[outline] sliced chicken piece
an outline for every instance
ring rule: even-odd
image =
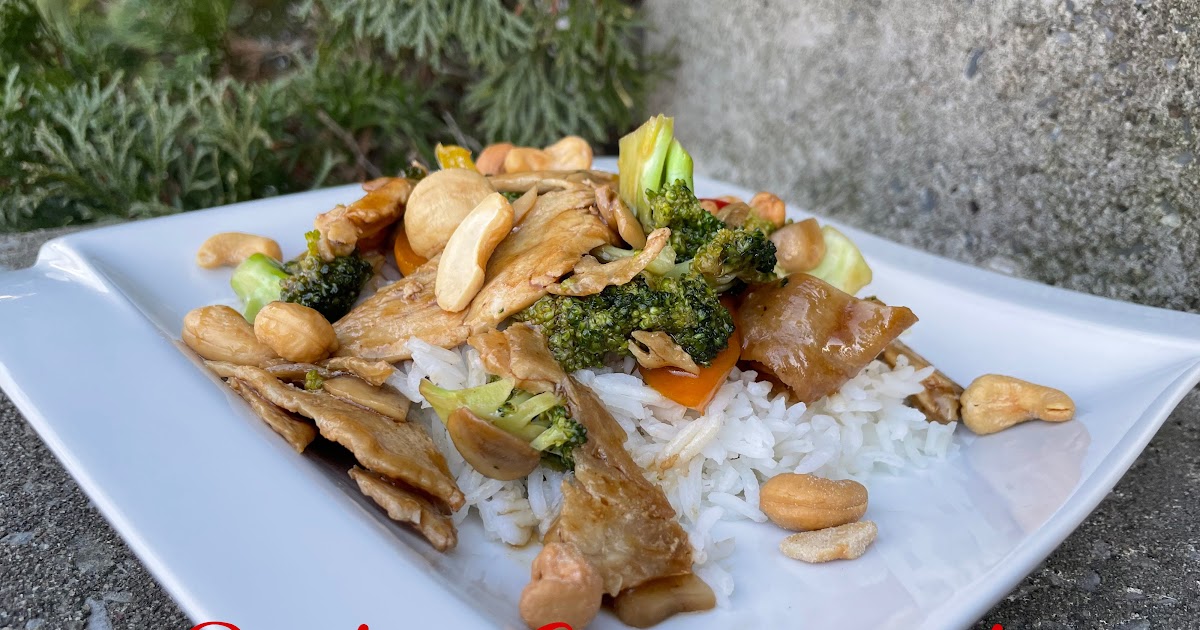
[[[518,388],[535,394],[554,391],[567,376],[548,350],[543,336],[527,324],[518,323],[510,326],[504,331],[492,330],[471,337],[468,341],[480,354],[484,366],[488,373],[505,376],[514,380]]]
[[[576,170],[572,171],[530,171],[495,175],[488,178],[493,187],[500,192],[515,192],[524,193],[531,189],[537,189],[539,193],[564,190],[597,184],[615,183],[616,179],[614,174],[602,171],[590,170]]]
[[[588,441],[574,452],[576,465],[574,479],[564,482],[562,509],[553,530],[555,540],[575,545],[599,571],[604,580],[605,592],[612,596],[653,579],[690,573],[693,561],[691,545],[663,491],[645,478],[644,473],[624,448],[625,433],[591,390],[568,377],[559,392],[567,401],[570,414],[588,430]]]
[[[591,249],[612,242],[613,235],[600,218],[594,206],[594,190],[586,187],[541,195],[513,231],[494,251],[488,263],[485,281],[466,312],[466,325],[475,332],[490,328],[530,305],[548,292],[547,288],[569,272]]]
[[[457,532],[452,520],[429,500],[408,488],[403,487],[394,480],[356,466],[349,470],[349,474],[357,483],[361,491],[383,508],[391,519],[409,525],[419,533],[438,551],[445,552],[455,547],[457,543]]]
[[[661,228],[654,231],[647,237],[645,247],[635,255],[608,263],[597,265],[590,263],[582,267],[577,265],[572,276],[561,282],[550,285],[547,289],[551,294],[573,296],[585,296],[598,294],[608,286],[622,285],[628,283],[656,259],[668,243],[671,231],[667,228]]]
[[[234,370],[234,376],[243,381],[265,399],[278,406],[313,419],[322,436],[347,448],[363,466],[425,492],[455,510],[463,506],[465,499],[449,472],[445,459],[422,428],[418,424],[396,421],[323,392],[310,392],[284,383],[262,369],[249,366],[240,366]]]
[[[334,357],[313,364],[307,363],[295,363],[280,360],[266,366],[267,371],[278,378],[292,383],[304,383],[308,373],[315,370],[322,379],[329,379],[341,376],[355,376],[373,386],[381,386],[396,369],[390,364],[383,361],[370,361],[353,357]]]
[[[929,420],[944,424],[958,421],[960,416],[960,398],[964,391],[963,387],[935,368],[933,373],[921,382],[924,390],[908,398],[908,403],[925,414]],[[895,368],[899,356],[905,356],[908,360],[908,364],[918,371],[933,364],[898,340],[894,340],[885,348],[880,358],[891,367]]]
[[[606,594],[614,595],[655,578],[691,573],[692,555],[689,541],[663,491],[647,478],[623,446],[627,435],[591,390],[563,372],[551,357],[541,334],[524,324],[514,324],[502,332],[493,332],[473,338],[489,371],[516,380],[523,389],[528,384],[543,386],[554,380],[556,393],[566,401],[570,415],[587,429],[588,441],[574,451],[576,466],[573,480],[564,482],[562,512],[544,541],[573,544],[601,574]]]
[[[373,188],[363,197],[348,206],[340,205],[325,213],[318,215],[314,223],[321,235],[318,247],[322,256],[328,259],[349,254],[354,250],[359,240],[374,236],[397,221],[403,214],[404,206],[412,189],[412,182],[404,178],[393,178],[385,183]]]
[[[789,387],[797,399],[808,404],[834,392],[871,362],[901,333],[917,321],[916,316],[906,307],[892,307],[854,297],[810,275],[801,273],[789,276],[783,285],[778,282],[754,286],[744,297],[738,311],[742,341],[741,359],[751,362]]]
[[[434,289],[439,258],[435,257],[420,267],[412,274],[384,288],[353,309],[333,325],[340,344],[339,355],[394,362],[411,358],[407,343],[409,339],[415,337],[434,345],[449,348],[463,344],[469,335],[469,330],[463,323],[466,312],[450,313],[442,310],[437,303]]]
[[[320,363],[337,376],[348,373],[358,377],[370,384],[376,386],[382,386],[395,371],[395,367],[385,361],[364,359],[359,357],[332,357]]]
[[[640,249],[645,247],[647,237],[642,226],[634,214],[620,198],[615,183],[594,185],[596,196],[596,205],[603,219],[610,229],[618,233],[622,240],[632,248]]]
[[[312,424],[301,419],[269,402],[263,398],[254,390],[238,379],[232,377],[226,383],[245,400],[262,420],[289,443],[296,452],[302,453],[317,436],[317,431]]]
[[[341,376],[323,380],[322,386],[325,391],[338,398],[371,410],[397,421],[405,422],[410,401],[389,385],[384,385],[376,387],[354,376]]]

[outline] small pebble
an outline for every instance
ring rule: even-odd
[[[11,546],[21,546],[30,542],[34,536],[34,532],[12,532],[0,538],[0,542]]]
[[[1089,593],[1093,593],[1097,591],[1102,582],[1102,580],[1098,573],[1090,570],[1077,580],[1077,584],[1081,590]]]
[[[90,610],[86,630],[113,630],[104,602],[93,598],[88,598],[85,602]]]

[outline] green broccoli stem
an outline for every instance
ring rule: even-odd
[[[256,253],[247,258],[235,269],[230,282],[235,293],[245,306],[244,317],[252,323],[260,309],[268,303],[279,300],[283,281],[289,277],[281,263],[262,253]]]

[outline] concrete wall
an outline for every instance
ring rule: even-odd
[[[695,157],[699,171],[777,193],[805,207],[935,253],[1060,286],[1153,305],[1200,312],[1200,142],[1200,2],[1193,0],[736,0],[648,0],[643,10],[662,36],[651,48],[672,46],[682,61],[673,80],[659,88],[651,109],[676,116],[678,133]]]

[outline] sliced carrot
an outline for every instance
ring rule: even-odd
[[[381,249],[384,245],[388,236],[387,230],[381,230],[375,234],[360,238],[355,246],[361,251],[371,251]]]
[[[684,406],[703,413],[739,359],[741,347],[740,335],[735,327],[725,348],[713,360],[708,367],[702,366],[698,374],[694,375],[679,369],[668,367],[650,369],[638,368],[645,383],[666,397]],[[722,298],[722,303],[732,311],[732,301]]]
[[[419,267],[428,261],[414,252],[411,247],[404,230],[403,223],[399,223],[394,233],[394,240],[393,251],[397,267],[404,276],[410,275]]]

